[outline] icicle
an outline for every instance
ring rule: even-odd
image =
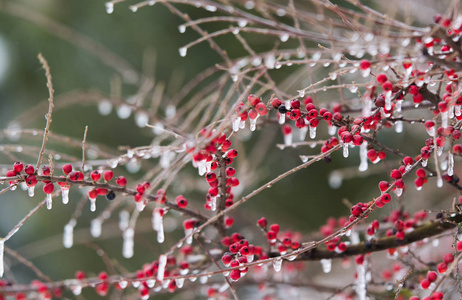
[[[397,197],[400,197],[402,194],[403,193],[403,189],[401,188],[396,188],[395,187],[394,192]]]
[[[329,125],[328,128],[328,134],[331,136],[335,135],[337,131],[337,127],[335,126]]]
[[[302,141],[306,139],[306,135],[308,131],[308,126],[305,126],[299,129],[299,137],[300,141]]]
[[[217,197],[210,197],[210,205],[211,211],[215,211],[216,209],[216,203]]]
[[[32,186],[28,187],[28,193],[29,197],[34,197],[35,186]]]
[[[246,258],[248,262],[249,263],[253,262],[254,258],[254,254],[250,255],[247,255]]]
[[[175,279],[176,284],[178,288],[182,288],[184,284],[184,280],[186,279],[182,278],[178,278],[180,279]]]
[[[330,273],[330,272],[332,268],[332,259],[321,259],[320,262],[322,266],[322,269],[324,273]]]
[[[282,258],[278,258],[273,260],[273,267],[275,272],[279,272],[281,270],[282,266]]]
[[[184,229],[185,235],[186,236],[188,236],[193,230],[193,228],[189,229]],[[193,239],[192,235],[190,236],[186,239],[186,243],[189,244],[193,243],[192,242],[192,238]]]
[[[258,116],[254,119],[249,118],[250,126],[250,131],[255,131],[256,127],[256,123],[258,118]]]
[[[163,243],[165,239],[164,233],[163,220],[163,215],[162,217],[163,212],[162,209],[155,209],[154,211],[152,220],[153,228],[157,233],[157,239],[158,243]]]
[[[198,162],[197,163],[198,171],[200,176],[203,176],[206,172],[206,160],[202,160]]]
[[[90,231],[92,236],[96,238],[100,237],[102,229],[102,223],[100,219],[96,218],[91,221]]]
[[[143,211],[146,205],[146,202],[144,200],[140,200],[142,201],[136,202],[136,209],[141,212],[142,211]]]
[[[246,128],[245,127],[245,120],[243,120],[241,119],[239,124],[239,128],[242,129]]]
[[[461,111],[461,105],[455,105],[454,108],[454,112],[455,116],[460,116],[462,114]]]
[[[126,229],[123,234],[123,246],[122,253],[125,259],[126,258],[131,258],[133,255],[134,247],[134,243],[133,239],[134,237],[134,232],[133,228],[130,228],[130,227]]]
[[[122,231],[126,230],[128,228],[129,224],[129,219],[130,215],[128,211],[124,210],[122,210],[119,214],[119,229]]]
[[[348,145],[348,143],[343,143],[343,154],[344,158],[348,158],[349,154]]]
[[[76,223],[74,219],[71,219],[68,224],[67,223],[64,227],[63,242],[63,244],[65,248],[71,248],[73,244],[73,231]]]
[[[360,146],[359,154],[360,156],[360,160],[359,171],[363,172],[367,170],[368,169],[367,146],[368,146],[367,142],[363,142]]]
[[[278,123],[281,124],[281,125],[285,123],[286,116],[285,115],[285,114],[278,113]]]
[[[444,128],[448,127],[448,111],[444,112],[441,112],[442,127]]]
[[[300,155],[300,157],[303,163],[306,163],[308,161],[309,157],[305,155]]]
[[[292,133],[287,133],[289,134],[284,134],[284,143],[287,147],[288,146],[292,144]]]
[[[395,126],[395,132],[398,133],[402,133],[403,129],[403,122],[401,121],[396,121]]]
[[[233,119],[232,126],[234,132],[237,132],[239,130],[240,118],[241,117],[235,117],[237,118]]]
[[[90,210],[91,212],[95,212],[96,210],[96,198],[89,198],[90,202]]]
[[[48,210],[51,210],[52,208],[52,196],[51,194],[47,194],[46,199],[46,205]]]
[[[165,269],[167,262],[167,256],[165,255],[160,255],[159,260],[159,265],[158,269],[157,278],[159,281],[163,281],[164,277]]]
[[[69,201],[69,187],[61,187],[62,202],[63,204],[67,204]]]
[[[128,283],[127,281],[123,280],[119,282],[119,284],[120,288],[125,289],[127,287]]]
[[[447,157],[448,163],[448,168],[447,173],[450,177],[451,176],[454,174],[454,158],[452,153],[450,152],[448,152],[448,159]]]
[[[455,111],[454,113],[455,108],[452,104],[448,109],[448,115],[449,119],[455,118],[454,117]]]
[[[396,100],[395,105],[396,103],[395,108],[396,112],[398,112],[398,113],[402,111],[402,104],[403,100]]]
[[[392,104],[391,106],[392,92],[391,90],[385,93],[385,108],[387,111],[391,110]]]
[[[310,138],[312,139],[316,138],[316,127],[310,126],[309,130],[310,134]]]
[[[365,260],[363,264],[357,264],[357,269],[356,274],[357,272],[357,278],[355,284],[355,290],[358,296],[358,300],[366,300],[367,291],[366,288],[367,279],[366,278],[366,262]]]
[[[4,271],[4,240],[2,239],[0,239],[0,277],[3,277]]]
[[[436,153],[438,157],[442,155],[443,151],[443,147],[441,147],[437,146]]]

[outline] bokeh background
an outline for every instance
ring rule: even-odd
[[[165,82],[162,100],[167,102],[179,88],[201,71],[221,61],[220,57],[204,43],[190,49],[186,57],[180,57],[178,49],[199,36],[190,30],[180,35],[178,28],[183,22],[162,5],[143,8],[134,13],[128,7],[130,3],[119,3],[112,14],[107,14],[103,1],[86,0],[72,1],[0,1],[0,128],[43,128],[45,124],[46,102],[48,95],[44,73],[37,58],[39,52],[47,59],[52,72],[56,107],[51,128],[54,133],[81,140],[85,126],[89,125],[88,142],[97,144],[112,154],[121,154],[120,146],[133,147],[150,144],[154,136],[151,129],[138,127],[132,115],[127,119],[118,118],[115,110],[104,116],[99,113],[97,103],[92,97],[85,98],[85,93],[111,94],[111,82],[122,82],[120,96],[126,100],[138,91],[138,85],[124,81],[119,73],[86,50],[93,43],[101,45],[117,56],[128,66],[141,73],[152,68],[156,82]],[[86,270],[90,277],[107,268],[94,249],[82,242],[93,242],[128,271],[136,271],[143,263],[155,260],[163,249],[183,233],[177,229],[169,235],[164,245],[160,246],[155,242],[155,234],[150,228],[150,213],[144,212],[140,218],[135,241],[135,256],[129,260],[121,257],[122,237],[117,225],[116,213],[104,224],[102,239],[92,240],[88,226],[94,216],[86,205],[75,229],[75,246],[67,250],[62,245],[62,229],[75,211],[82,195],[73,189],[70,204],[64,206],[56,198],[52,211],[41,208],[6,245],[32,261],[39,269],[55,280],[73,277],[76,270]],[[238,228],[244,224],[254,224],[259,217],[266,216],[270,221],[279,223],[283,229],[291,229],[306,234],[322,225],[328,217],[349,214],[344,199],[352,203],[369,201],[378,191],[375,186],[395,164],[393,160],[364,174],[358,172],[358,150],[353,149],[349,160],[343,159],[340,152],[333,155],[332,163],[321,162],[292,176],[263,192],[243,206],[241,211],[234,215]],[[246,170],[258,179],[250,185],[242,182],[245,194],[270,179],[300,163],[299,155],[309,152],[306,148],[280,150],[271,143],[265,154],[258,169]],[[0,196],[0,236],[4,236],[22,217],[42,199],[43,193],[37,188],[36,198],[29,198],[26,191],[8,192]],[[379,137],[390,145],[404,145],[402,151],[415,151],[414,138],[426,133],[422,130],[414,130],[407,124],[410,133],[397,135],[391,130],[385,132]],[[266,134],[271,141],[281,143],[283,139],[278,126],[269,125],[259,133],[242,136],[242,142],[235,141],[242,149],[252,149],[260,135]],[[10,267],[5,277],[25,283],[34,278],[34,274],[6,254],[6,263]],[[3,133],[0,137],[0,144],[40,146],[41,136],[25,135],[11,137]],[[143,161],[140,172],[130,173],[123,167],[118,167],[114,173],[127,175],[133,182],[157,164],[158,160]],[[36,158],[3,152],[0,156],[0,164],[11,164],[15,156],[27,163],[35,163]],[[49,146],[79,158],[82,149],[51,141]],[[424,202],[414,205],[416,209],[423,208],[422,203],[436,204],[442,192],[428,188]],[[254,40],[257,49],[272,49],[275,38],[260,36]],[[238,56],[240,51],[234,48],[236,41],[231,37],[222,37],[219,42],[232,54]],[[207,12],[182,5],[185,12],[198,16],[210,16]],[[295,70],[282,68],[275,77],[282,80]],[[440,9],[429,7],[419,17],[430,16]],[[203,204],[202,196],[193,194],[199,200],[190,204],[200,209]],[[186,170],[193,182],[200,179],[193,170]],[[181,183],[173,183],[172,191],[182,191]],[[97,296],[91,289],[83,294],[90,299]],[[74,40],[82,40],[85,46],[75,45]],[[98,210],[108,204],[98,201]],[[58,37],[63,29],[68,38]],[[171,218],[169,222],[182,222],[175,218]],[[296,94],[296,89],[286,92]],[[319,77],[324,75],[321,67]],[[254,237],[263,241],[262,236]]]

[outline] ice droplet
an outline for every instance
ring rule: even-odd
[[[76,296],[80,295],[82,290],[82,286],[78,285],[73,286],[71,287],[72,293]]]
[[[339,171],[334,171],[329,175],[328,179],[328,183],[331,189],[336,189],[340,188],[343,182],[343,176],[341,172]]]
[[[282,266],[282,258],[278,258],[273,260],[273,267],[275,272],[279,272],[281,270]]]
[[[215,211],[217,207],[216,204],[217,197],[216,196],[214,197],[210,197],[210,203],[211,211]]]
[[[321,259],[320,262],[322,266],[322,269],[324,273],[330,273],[330,272],[332,268],[332,259]]]
[[[288,41],[289,37],[289,35],[288,34],[284,34],[280,36],[280,38],[281,42],[285,42]]]
[[[34,197],[35,186],[32,186],[28,187],[28,196],[30,197]]]
[[[247,26],[248,22],[247,20],[243,19],[242,19],[238,21],[238,25],[239,27],[243,27]]]
[[[180,25],[178,28],[179,32],[181,33],[185,33],[186,29],[186,26],[184,25]]]
[[[436,153],[438,157],[442,155],[443,151],[443,147],[441,147],[437,146]]]
[[[239,131],[240,116],[239,118],[238,116],[234,118],[232,124],[233,131],[235,132]]]
[[[182,278],[178,278],[180,279],[175,279],[176,284],[178,288],[182,288],[184,284],[184,280],[186,279]]]
[[[179,49],[179,53],[181,57],[185,57],[187,54],[187,49],[186,47],[182,47]]]
[[[96,218],[91,221],[90,230],[92,237],[98,238],[99,237],[100,237],[102,229],[102,223],[100,219]]]
[[[428,159],[423,159],[421,162],[422,167],[426,167],[428,163]]]
[[[134,6],[130,6],[129,9],[133,12],[137,12],[138,8],[137,6],[133,5]]]
[[[202,284],[206,284],[208,281],[208,277],[206,276],[201,276],[199,279],[200,283]]]
[[[117,109],[117,114],[120,119],[126,119],[130,117],[132,110],[132,109],[129,105],[125,104],[121,104]]]
[[[157,278],[159,281],[163,281],[164,277],[165,269],[167,262],[167,256],[165,255],[160,255],[159,260],[159,265],[158,269]]]
[[[452,153],[450,151],[448,154],[448,168],[447,172],[449,176],[452,176],[454,173],[454,158]]]
[[[112,110],[113,107],[111,102],[108,100],[104,100],[100,102],[99,102],[98,106],[98,110],[100,114],[105,116],[110,114]]]
[[[401,188],[396,188],[395,187],[394,192],[397,197],[400,197],[402,194],[403,193],[403,189]]]
[[[149,1],[148,5],[149,3],[149,6],[152,6],[156,4],[156,1],[154,0],[150,1]]]
[[[165,112],[165,114],[167,119],[173,119],[175,117],[176,113],[176,109],[175,105],[170,104],[166,107]]]
[[[149,117],[147,113],[142,111],[140,111],[136,113],[135,118],[136,125],[141,128],[145,127],[147,122],[149,122]]]
[[[213,5],[206,5],[205,8],[207,11],[214,12],[217,10],[217,7]]]
[[[106,4],[105,2],[106,9],[106,13],[108,14],[112,14],[114,10],[114,4],[111,2],[107,2]]]
[[[73,219],[71,219],[69,223],[64,226],[63,243],[64,247],[67,248],[71,248],[73,244],[73,232],[75,225],[75,220]]]
[[[51,194],[47,194],[46,199],[46,205],[48,210],[51,210],[52,208],[52,196]]]
[[[437,179],[437,187],[440,188],[443,186],[443,180],[441,176],[438,176]]]
[[[335,126],[329,125],[328,128],[328,134],[331,136],[335,135],[337,131],[337,127]]]
[[[134,232],[133,228],[127,228],[123,233],[123,246],[122,253],[124,258],[130,258],[133,256],[134,244],[133,237],[134,239]]]
[[[123,289],[125,289],[127,287],[128,283],[127,281],[123,280],[119,282],[119,286]]]

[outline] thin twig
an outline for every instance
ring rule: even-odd
[[[48,101],[49,102],[48,111],[45,117],[47,121],[46,126],[44,131],[42,145],[39,154],[36,166],[37,171],[40,166],[43,154],[45,150],[46,143],[48,138],[47,136],[49,131],[50,125],[52,121],[51,117],[54,104],[53,105],[54,90],[52,84],[52,79],[49,66],[48,63],[41,53],[39,53],[38,56],[39,61],[41,62],[42,66],[45,71],[47,80],[47,87],[49,92],[49,96]]]

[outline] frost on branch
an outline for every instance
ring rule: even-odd
[[[462,153],[461,136],[462,19],[457,0],[435,15],[437,6],[425,10],[413,2],[408,12],[397,3],[393,12],[372,2],[371,7],[354,0],[336,5],[325,1],[167,1],[130,2],[130,27],[120,18],[121,27],[99,26],[88,32],[113,29],[127,47],[141,43],[127,40],[142,37],[149,28],[136,22],[145,18],[157,28],[178,28],[182,45],[169,45],[169,39],[154,39],[164,49],[156,51],[160,72],[152,70],[156,56],[146,48],[142,57],[131,56],[143,68],[138,69],[116,53],[128,53],[102,44],[34,10],[9,1],[3,3],[1,12],[32,24],[45,34],[56,35],[97,59],[105,67],[87,65],[83,77],[73,68],[70,90],[63,90],[58,57],[38,55],[45,73],[48,102],[27,108],[21,116],[12,116],[0,137],[2,198],[2,218],[0,226],[0,297],[48,299],[81,295],[91,297],[93,290],[102,297],[147,299],[165,293],[177,293],[179,298],[198,297],[213,299],[249,298],[280,299],[293,294],[302,299],[452,299],[461,288],[458,264],[461,258],[460,208],[459,159]],[[120,1],[109,1],[97,12],[99,21],[111,20],[128,9]],[[75,276],[58,274],[39,261],[59,260],[61,256],[73,259],[54,263],[76,269]],[[92,79],[100,73],[103,90],[79,90],[78,78]],[[163,57],[165,52],[175,56],[185,69],[205,61],[202,71],[187,69],[185,82],[171,57]],[[75,135],[68,114],[88,125],[83,137]],[[180,23],[172,25],[158,13],[176,14]],[[58,228],[61,242],[54,244],[53,229]],[[127,38],[126,34],[133,27],[139,30]],[[61,194],[63,204],[51,201]],[[214,55],[200,47],[207,44]],[[74,19],[68,24],[80,24],[82,20]],[[37,279],[30,282],[23,280],[32,276]],[[38,69],[36,64],[23,69]],[[77,114],[84,106],[85,115]],[[39,129],[28,129],[43,123]]]

